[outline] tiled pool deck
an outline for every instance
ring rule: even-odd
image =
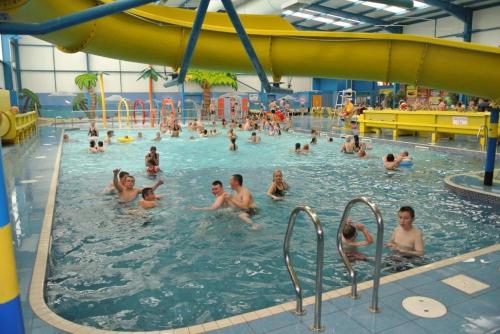
[[[322,321],[326,328],[325,333],[466,333],[495,333],[500,331],[500,244],[491,247],[422,267],[382,278],[380,290],[380,301],[381,313],[373,314],[368,311],[371,295],[371,282],[358,284],[362,299],[354,300],[347,296],[349,288],[324,293]],[[20,145],[3,147],[5,174],[12,201],[11,218],[15,232],[17,269],[19,278],[23,312],[26,333],[62,333],[66,332],[48,325],[33,313],[27,301],[40,233],[45,214],[51,181],[61,135],[61,131],[46,127],[41,127],[36,137]],[[299,318],[289,311],[294,308],[294,302],[226,319],[192,327],[160,332],[165,333],[232,333],[236,334],[291,333],[311,333],[307,327],[313,323],[313,298],[305,298],[308,314]],[[431,297],[446,305],[448,312],[445,316],[433,319],[419,318],[402,309],[401,301],[406,297],[415,295]],[[490,285],[485,289],[469,295],[440,281],[458,274],[463,274]],[[72,332],[91,333],[104,331],[88,328]]]

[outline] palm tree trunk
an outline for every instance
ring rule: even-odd
[[[209,84],[205,82],[202,86],[203,92],[203,115],[207,115],[209,114],[209,110],[211,93],[210,85],[207,85]]]
[[[153,115],[153,109],[154,111],[153,104],[153,81],[152,77],[149,77],[149,95],[150,113],[151,127],[154,127],[155,119],[155,118]]]
[[[90,98],[90,109],[89,118],[91,119],[95,119],[96,117],[96,96],[94,88],[92,86],[88,86],[90,87],[87,87]]]
[[[29,103],[31,99],[29,96],[27,96],[25,102],[21,111],[21,113],[26,113],[29,105]]]

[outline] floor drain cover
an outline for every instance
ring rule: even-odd
[[[442,316],[446,314],[447,312],[446,306],[440,302],[431,298],[419,296],[412,296],[406,298],[402,301],[402,305],[405,310],[412,314],[420,317],[429,318],[437,318]]]

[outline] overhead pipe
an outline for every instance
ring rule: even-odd
[[[0,34],[36,35],[44,35],[55,31],[100,18],[106,16],[117,13],[146,4],[154,2],[156,0],[121,0],[115,2],[106,4],[91,8],[86,10],[47,21],[43,23],[0,23]]]

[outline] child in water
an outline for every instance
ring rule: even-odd
[[[342,235],[342,246],[344,253],[348,256],[349,261],[353,262],[359,260],[363,261],[367,261],[368,259],[365,255],[358,251],[357,247],[367,246],[373,243],[373,238],[369,232],[363,224],[353,224],[351,219],[349,218],[347,223],[344,227]],[[357,231],[362,231],[365,241],[356,241],[357,235]]]
[[[139,201],[139,205],[144,208],[146,209],[153,208],[157,206],[157,202],[156,201],[161,198],[160,197],[154,194],[154,190],[150,187],[143,188],[142,195],[143,198]]]
[[[149,158],[151,159],[148,159],[146,164],[147,168],[146,167],[146,172],[148,175],[149,176],[155,176],[160,170],[158,166],[156,164],[155,166],[155,161],[153,158]]]

